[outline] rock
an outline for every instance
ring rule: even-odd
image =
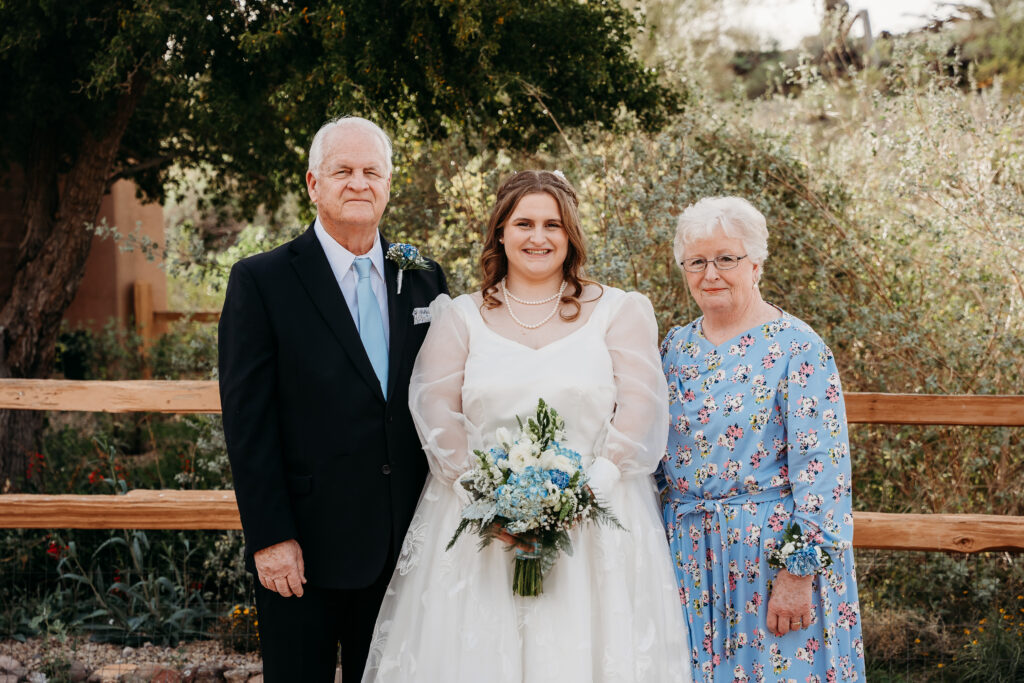
[[[137,669],[137,665],[131,664],[113,664],[104,666],[94,671],[87,679],[88,683],[118,683],[131,674]]]
[[[133,654],[135,650],[131,646],[127,646],[122,649],[121,655],[123,658],[127,658]]]
[[[78,660],[72,660],[69,666],[68,677],[71,683],[84,683],[87,679],[90,673],[84,663]]]
[[[43,672],[33,671],[28,674],[25,679],[26,683],[47,683],[47,677]]]
[[[262,675],[262,666],[246,666],[226,670],[223,674],[224,679],[229,683],[246,683],[254,679],[255,676]]]
[[[159,673],[168,669],[164,665],[156,663],[144,663],[137,666],[135,671],[123,677],[123,683],[150,683]]]
[[[248,683],[263,683],[263,677],[262,673],[260,673],[256,675],[249,679]]]
[[[7,655],[0,655],[0,674],[9,674],[15,676],[15,680],[26,675],[28,670],[17,660]]]
[[[183,679],[182,674],[174,669],[164,668],[155,674],[151,679],[151,683],[182,683]]]
[[[186,683],[218,683],[224,680],[223,674],[226,669],[226,666],[217,666],[199,665],[186,668],[182,673],[182,680]]]
[[[0,673],[0,683],[18,683],[19,677],[18,675],[7,673]]]

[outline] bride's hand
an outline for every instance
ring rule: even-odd
[[[511,546],[529,552],[536,550],[532,543],[525,541],[507,531],[500,525],[495,522],[492,526],[495,531],[495,537],[505,543]]]

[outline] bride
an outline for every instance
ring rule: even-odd
[[[451,300],[442,294],[431,306],[432,323],[411,375],[410,406],[431,469],[377,620],[363,681],[570,683],[691,680],[688,639],[651,475],[664,451],[668,428],[667,391],[658,352],[658,333],[650,301],[644,297],[582,279],[585,254],[574,189],[560,174],[529,170],[512,175],[499,189],[481,258],[483,290]],[[565,418],[566,446],[582,454],[591,487],[626,530],[586,523],[572,532],[573,555],[561,555],[545,577],[541,596],[520,598],[512,593],[513,555],[496,542],[481,550],[473,534],[464,534],[450,551],[445,550],[469,497],[454,480],[470,467],[472,450],[494,447],[496,428],[516,429],[516,417],[531,417],[541,397]]]

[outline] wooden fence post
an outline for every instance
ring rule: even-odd
[[[149,345],[154,337],[154,326],[155,318],[154,313],[152,283],[144,281],[135,281],[133,289],[134,323],[136,331],[144,341],[145,346]]]
[[[154,310],[152,284],[146,281],[135,281],[133,287],[134,324],[137,333],[141,339],[139,351],[143,361],[143,378],[151,378],[151,372],[146,357],[150,346],[155,338],[155,314]]]

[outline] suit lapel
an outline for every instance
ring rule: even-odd
[[[389,333],[389,369],[388,396],[394,395],[394,389],[401,366],[402,356],[407,328],[411,313],[409,309],[409,294],[407,290],[404,294],[397,294],[397,286],[398,266],[386,256],[390,244],[381,234],[381,243],[385,256],[385,279],[388,301]],[[405,282],[402,287],[408,287],[411,283]]]
[[[370,362],[347,304],[312,226],[304,234],[292,242],[290,248],[293,254],[291,263],[309,296],[362,377],[380,398],[384,399],[377,376]]]

